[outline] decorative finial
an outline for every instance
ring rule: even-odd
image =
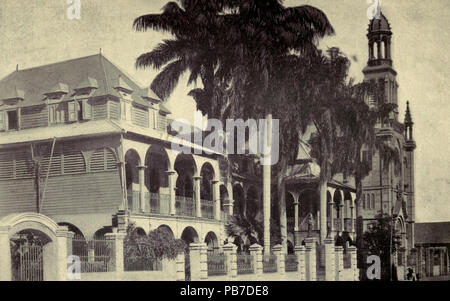
[[[102,48],[100,48],[99,51],[100,54],[102,54]]]
[[[19,64],[16,64],[16,71],[20,70],[19,69]]]
[[[407,101],[407,104],[405,116],[405,125],[409,125],[413,124],[410,110],[409,101]]]

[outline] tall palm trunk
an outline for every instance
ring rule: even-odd
[[[328,180],[326,176],[321,173],[320,178],[319,184],[320,206],[320,238],[322,244],[326,238],[327,234],[327,192]]]
[[[271,201],[271,151],[268,152],[267,150],[271,150],[272,132],[272,114],[268,113],[266,116],[266,120],[267,124],[265,136],[263,156],[265,157],[265,161],[263,167],[263,213],[264,235],[264,249],[265,253],[269,253],[271,244],[270,241],[270,225],[271,207],[270,209]]]
[[[284,252],[287,253],[287,237],[288,233],[287,228],[287,224],[286,201],[286,188],[285,183],[286,165],[287,167],[286,161],[283,157],[280,162],[280,170],[277,176],[277,186],[278,196],[280,215],[280,225],[281,239]]]

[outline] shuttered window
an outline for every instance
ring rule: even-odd
[[[33,167],[31,159],[31,154],[24,150],[19,150],[5,150],[0,152],[0,180],[19,178],[28,178],[33,176]]]
[[[90,102],[86,99],[82,101],[83,119],[84,120],[88,120],[92,119],[92,107]]]
[[[72,101],[68,103],[68,109],[69,121],[77,121],[78,118],[77,113],[77,106],[75,101]]]
[[[116,170],[117,168],[117,162],[115,154],[110,149],[106,149],[105,153],[106,167],[107,170]]]
[[[6,126],[5,128],[5,116],[4,118],[5,113],[4,111],[0,111],[0,131],[5,130]]]
[[[4,152],[0,152],[0,179],[13,179],[14,177],[14,156],[13,152],[9,151],[2,151]]]
[[[64,144],[63,150],[64,160],[64,174],[81,173],[86,172],[86,167],[84,157],[80,150],[74,148],[73,145],[69,144]]]
[[[51,150],[52,146],[50,143],[46,148],[45,152],[41,160],[41,171],[40,169],[41,176],[46,176],[48,172],[49,176],[54,176],[61,175],[62,173],[62,154],[61,147],[57,145],[55,146],[52,157],[51,154]],[[50,162],[50,156],[51,158],[51,165]],[[49,164],[50,166],[50,171],[49,168]]]
[[[33,165],[31,157],[31,153],[28,152],[24,150],[19,150],[15,152],[15,172],[16,178],[26,178],[33,177]]]
[[[117,169],[117,165],[114,153],[109,149],[107,148],[102,148],[104,149],[99,149],[95,151],[91,157],[90,164],[90,171],[92,172],[108,170],[113,170]]]

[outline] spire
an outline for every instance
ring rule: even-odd
[[[409,101],[407,101],[407,106],[405,115],[405,119],[404,124],[408,126],[413,125],[413,123],[412,119],[409,105]]]

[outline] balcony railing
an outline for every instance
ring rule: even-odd
[[[139,213],[140,211],[140,192],[138,191],[128,191],[127,193],[128,205],[128,209],[133,213]]]
[[[195,202],[193,198],[181,196],[176,196],[175,201],[176,199],[176,205],[175,203],[176,210],[176,214],[182,216],[188,216],[195,217],[196,213]]]
[[[127,196],[128,202],[128,209],[134,214],[151,214],[170,215],[170,195],[166,194],[144,192],[144,208],[141,208],[140,197],[140,191],[129,191]],[[195,201],[193,198],[181,196],[175,196],[175,203],[176,215],[183,216],[196,217],[196,206]],[[203,218],[214,219],[214,202],[209,200],[201,200],[201,213]],[[222,212],[222,221],[226,222],[228,219],[228,215]]]
[[[205,200],[201,199],[201,213],[203,218],[214,219],[214,202],[210,200]]]
[[[155,214],[170,215],[170,195],[155,193],[146,193],[146,204],[149,204],[149,211],[145,211]]]

